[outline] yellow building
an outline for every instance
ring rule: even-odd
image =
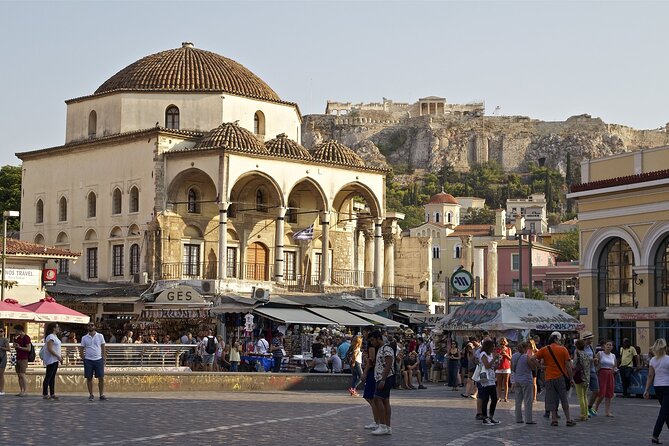
[[[618,346],[626,336],[645,353],[657,337],[667,338],[669,325],[669,147],[665,146],[593,160],[584,160],[581,165],[582,184],[573,186],[568,197],[577,200],[580,237],[580,290],[581,320],[601,339],[612,339]]]

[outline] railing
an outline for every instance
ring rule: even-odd
[[[332,270],[331,275],[331,281],[332,285],[344,286],[348,286],[371,287],[373,284],[373,272],[369,271],[349,270]]]
[[[412,286],[383,286],[382,291],[384,298],[398,298],[403,299],[405,298],[416,299],[420,298],[420,293],[415,291]]]
[[[182,364],[182,360],[195,350],[196,345],[178,344],[129,344],[105,343],[107,359],[105,367],[135,367],[158,368],[171,368],[178,367]],[[84,366],[80,344],[72,344],[68,343],[61,346],[62,362],[63,367],[79,367]],[[28,365],[32,367],[44,367],[39,355],[44,343],[34,343],[37,356],[35,362]],[[12,347],[12,352],[7,361],[11,364],[15,364],[15,351]]]
[[[209,262],[183,262],[163,263],[161,269],[161,279],[184,279],[188,278],[193,279],[216,279],[217,277],[218,262],[211,261]]]

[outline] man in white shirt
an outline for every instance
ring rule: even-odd
[[[269,344],[267,340],[265,339],[264,334],[260,334],[260,337],[256,344],[256,353],[263,354],[263,355],[268,353],[269,348]]]
[[[102,402],[108,399],[104,394],[104,367],[106,360],[106,349],[104,336],[96,331],[95,323],[88,323],[88,334],[84,335],[81,341],[82,355],[84,359],[84,375],[87,381],[87,386],[89,393],[89,401],[94,401],[93,386],[93,375],[98,379],[99,398]]]

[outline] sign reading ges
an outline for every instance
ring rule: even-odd
[[[470,291],[473,287],[473,278],[472,274],[468,271],[464,269],[459,269],[452,274],[450,282],[453,290],[458,293],[465,293]]]
[[[201,295],[197,291],[190,287],[186,286],[181,286],[168,289],[160,293],[156,299],[155,303],[186,304],[201,303],[205,303],[205,301]]]

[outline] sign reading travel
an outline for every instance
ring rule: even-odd
[[[450,282],[453,290],[458,293],[466,293],[470,291],[473,287],[473,277],[471,273],[465,269],[461,268],[456,271],[452,274]]]
[[[195,290],[191,287],[185,286],[179,286],[165,290],[159,294],[154,303],[183,304],[199,304],[206,303],[203,297]]]

